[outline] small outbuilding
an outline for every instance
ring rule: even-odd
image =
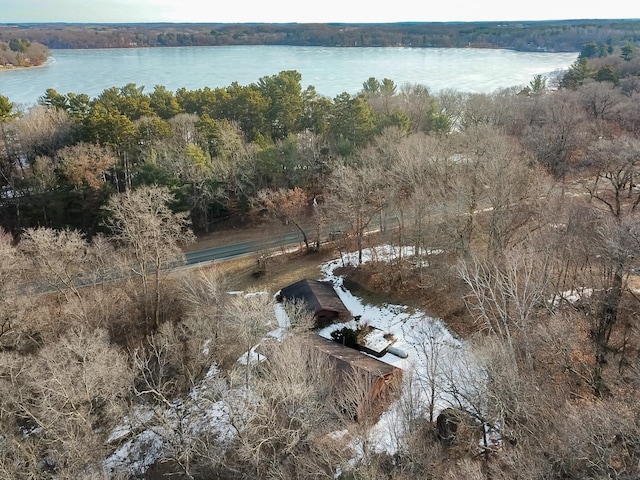
[[[322,337],[318,335],[310,334],[309,339],[312,348],[326,356],[329,361],[336,369],[338,382],[350,382],[360,378],[362,382],[362,387],[366,389],[361,399],[355,407],[353,414],[354,418],[362,418],[371,416],[378,417],[399,391],[402,375],[402,370],[340,343]]]
[[[344,321],[350,318],[351,314],[338,295],[331,282],[306,279],[304,279],[281,289],[278,299],[280,301],[303,301],[309,311],[313,313],[316,327],[322,328],[336,321]]]

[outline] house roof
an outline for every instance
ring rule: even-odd
[[[344,369],[348,367],[365,372],[376,377],[385,377],[400,372],[398,368],[369,356],[359,351],[336,342],[317,335],[311,334],[309,340],[312,346],[326,355],[336,362],[337,368]]]
[[[307,279],[304,279],[281,289],[280,294],[284,300],[301,300],[305,302],[309,310],[316,314],[323,310],[349,314],[349,311],[340,299],[335,290],[331,282],[325,282]]]

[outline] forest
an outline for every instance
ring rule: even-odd
[[[24,38],[51,48],[113,48],[233,45],[282,45],[344,47],[458,47],[507,48],[522,51],[576,52],[588,41],[622,46],[639,40],[639,20],[564,20],[560,21],[432,23],[348,24],[167,24],[0,24],[0,42]]]
[[[25,67],[30,67],[42,65],[46,61],[49,56],[49,51],[45,46],[36,42],[32,42],[24,38],[13,38],[7,42],[0,41],[0,68]]]
[[[343,479],[632,479],[640,477],[640,331],[637,319],[639,297],[640,219],[640,56],[633,44],[584,43],[579,59],[558,78],[534,77],[529,84],[488,94],[468,94],[369,78],[358,93],[326,98],[301,87],[298,71],[284,71],[258,79],[256,83],[190,91],[129,85],[107,89],[94,98],[80,92],[44,91],[38,105],[22,112],[0,94],[0,478],[33,479],[181,478],[206,479],[338,478]],[[264,343],[265,362],[251,363],[247,354],[274,326],[274,293],[283,285],[274,265],[321,262],[353,251],[354,263],[341,266],[345,276],[377,298],[423,309],[442,320],[474,361],[452,372],[429,331],[420,347],[428,367],[405,376],[395,404],[402,415],[391,425],[394,453],[374,449],[377,413],[352,414],[367,388],[357,376],[338,379],[326,373],[330,366],[307,344],[310,316],[297,302],[283,305],[290,321],[285,337]],[[260,275],[247,275],[221,267],[177,270],[190,243],[220,234],[231,224],[236,237],[253,226],[294,227],[303,234],[300,251],[269,260],[259,257]],[[412,248],[413,255],[366,259],[367,249],[381,245]],[[436,391],[449,398],[446,436],[437,427]],[[134,437],[143,442],[143,455],[124,468],[113,452],[131,451]],[[328,227],[339,223],[342,235],[327,242]],[[231,295],[239,286],[250,295]]]

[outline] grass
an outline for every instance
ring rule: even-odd
[[[187,245],[184,249],[185,252],[189,252],[247,241],[260,240],[294,230],[292,228],[273,223],[265,223],[257,225],[252,225],[240,224],[227,221],[219,225],[214,232],[203,234],[199,234],[197,239],[194,243]]]
[[[331,247],[325,245],[323,250],[317,253],[305,253],[304,251],[275,255],[266,259],[266,266],[259,266],[258,261],[261,254],[257,254],[214,264],[205,268],[214,268],[225,277],[230,289],[241,291],[266,291],[273,294],[281,288],[304,278],[318,279],[321,273],[320,268],[322,263],[334,258],[336,254]],[[256,271],[264,271],[260,276],[256,276]]]

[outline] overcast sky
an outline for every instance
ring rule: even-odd
[[[201,22],[205,23],[260,22],[315,22],[324,23],[329,22],[474,21],[549,20],[553,19],[640,18],[640,2],[609,2],[590,0],[550,0],[482,2],[478,0],[407,0],[395,1],[355,0],[322,0],[317,2],[297,0],[0,0],[0,23],[27,22],[89,22],[93,23],[114,22]]]

